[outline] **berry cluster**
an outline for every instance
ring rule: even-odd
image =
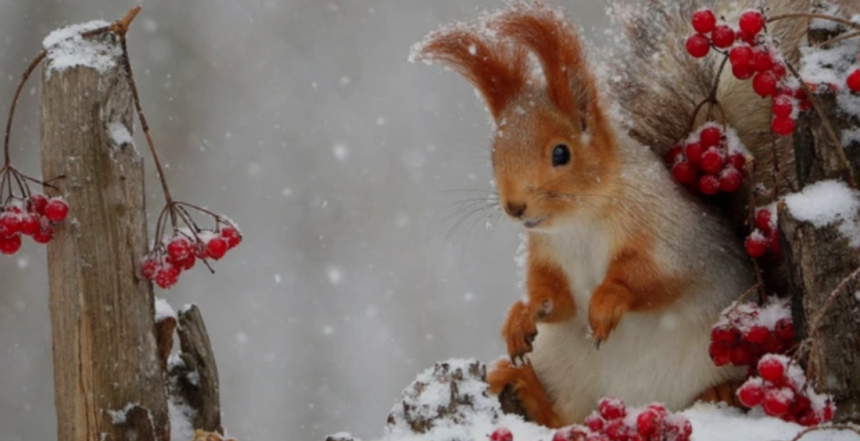
[[[751,377],[739,388],[737,393],[740,403],[749,408],[760,406],[767,415],[780,418],[786,421],[795,422],[804,426],[813,426],[832,420],[835,408],[831,399],[827,396],[816,392],[806,380],[805,374],[801,368],[787,357],[779,355],[767,354],[758,363],[758,377]]]
[[[219,224],[215,231],[198,231],[194,233],[182,230],[178,230],[170,237],[164,240],[153,249],[142,261],[141,272],[147,279],[152,280],[163,289],[168,289],[177,283],[182,272],[193,268],[197,260],[203,260],[204,262],[208,259],[219,260],[225,255],[227,251],[239,245],[242,239],[242,235],[233,223]]]
[[[745,240],[745,250],[750,257],[759,258],[770,252],[777,259],[782,259],[782,254],[778,235],[777,220],[777,216],[775,210],[771,207],[760,208],[755,211],[755,227],[751,233]]]
[[[779,136],[788,136],[793,132],[798,111],[803,111],[810,107],[806,94],[797,81],[792,81],[786,76],[787,66],[769,38],[764,34],[766,21],[761,12],[754,10],[745,11],[740,15],[736,32],[727,24],[716,24],[716,18],[710,9],[702,9],[692,15],[692,24],[697,33],[689,37],[686,44],[687,51],[692,57],[700,58],[707,55],[712,44],[716,49],[724,49],[730,63],[732,72],[735,77],[742,80],[752,79],[752,87],[757,95],[771,98],[773,112],[772,131]],[[858,85],[860,85],[860,74],[858,74]]]
[[[62,221],[67,217],[69,210],[68,205],[62,197],[49,198],[42,194],[33,194],[22,200],[13,199],[0,208],[0,253],[8,255],[15,254],[20,248],[22,244],[22,236],[30,236],[36,243],[45,244],[51,241],[54,235],[54,224]]]
[[[720,192],[729,193],[735,192],[741,187],[744,174],[744,166],[746,162],[746,151],[734,131],[730,129],[723,130],[717,123],[707,123],[667,152],[665,159],[671,168],[671,172],[675,180],[691,189],[704,195],[713,195]]]
[[[692,426],[686,418],[680,415],[671,415],[663,405],[656,403],[650,404],[646,408],[638,410],[628,409],[622,400],[615,398],[604,398],[599,402],[598,409],[585,419],[584,425],[577,425],[559,430],[553,437],[553,441],[688,441],[692,433]]]
[[[719,321],[712,329],[709,353],[715,365],[722,366],[730,364],[736,366],[748,366],[751,370],[765,354],[783,354],[795,345],[795,334],[790,308],[790,299],[771,299],[764,307],[753,303],[735,303],[722,312]]]

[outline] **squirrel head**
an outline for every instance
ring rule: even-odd
[[[575,31],[560,13],[539,2],[518,4],[487,18],[481,28],[458,25],[436,31],[418,48],[417,56],[430,62],[439,61],[462,75],[474,85],[483,97],[496,124],[492,152],[493,168],[501,207],[508,216],[530,229],[551,231],[565,224],[566,220],[589,211],[596,214],[600,206],[610,202],[617,171],[617,150],[610,125],[598,101],[597,87],[587,67],[584,53]],[[532,58],[538,62],[540,70],[531,68]]]

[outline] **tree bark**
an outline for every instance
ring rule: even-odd
[[[860,254],[839,231],[837,224],[820,229],[794,218],[783,202],[779,207],[779,224],[783,237],[783,247],[790,270],[790,290],[792,298],[795,328],[800,339],[810,336],[814,322],[839,284],[853,273],[860,265]],[[830,393],[835,397],[837,406],[836,421],[860,421],[860,319],[860,299],[855,294],[860,285],[857,280],[848,280],[823,313],[811,353],[813,371],[806,374],[814,380],[818,391]],[[859,125],[857,119],[840,110],[835,93],[826,87],[820,87],[814,95],[823,116],[816,111],[804,112],[799,119],[794,137],[794,150],[797,188],[801,190],[807,186],[823,180],[839,180],[854,188],[860,167],[860,150],[847,148],[841,143],[842,131]],[[814,29],[809,32],[810,44],[826,41],[838,34],[826,30]]]
[[[140,260],[147,250],[143,162],[133,145],[114,133],[133,130],[132,96],[122,63],[118,36],[109,32],[88,39],[102,58],[111,61],[101,69],[80,65],[61,70],[55,69],[50,52],[43,69],[41,107],[42,168],[44,177],[65,176],[56,182],[71,207],[69,220],[57,226],[56,238],[47,246],[54,356],[55,400],[58,418],[58,439],[64,441],[169,440],[169,425],[164,374],[161,368],[155,339],[154,304],[151,284],[140,275]]]

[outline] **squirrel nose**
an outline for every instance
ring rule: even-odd
[[[505,211],[512,217],[516,218],[520,218],[525,212],[527,208],[527,203],[520,203],[508,202],[505,207]]]

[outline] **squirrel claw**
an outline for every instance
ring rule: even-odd
[[[533,342],[537,334],[537,330],[533,311],[528,305],[521,301],[517,301],[510,310],[504,326],[502,330],[502,335],[507,345],[508,354],[515,365],[517,357],[524,361],[524,356],[533,350]]]

